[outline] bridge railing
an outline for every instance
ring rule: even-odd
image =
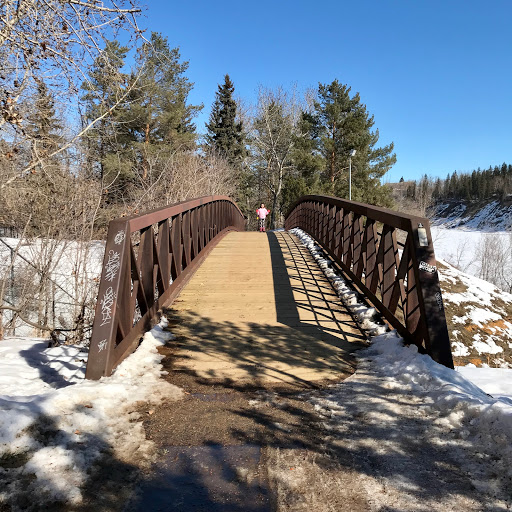
[[[286,218],[285,229],[299,227],[313,237],[331,257],[342,271],[379,311],[407,342],[415,344],[440,364],[453,368],[453,362],[431,235],[429,221],[425,218],[408,215],[391,210],[336,198],[321,196],[304,196],[293,205]]]
[[[105,252],[86,373],[86,379],[96,379],[110,375],[113,369],[137,347],[141,336],[150,326],[151,319],[164,304],[173,300],[192,273],[224,234],[231,230],[243,230],[245,223],[243,216],[237,206],[227,196],[209,196],[176,204],[141,215],[113,220],[109,223]]]

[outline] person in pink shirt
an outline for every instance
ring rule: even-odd
[[[270,212],[271,211],[266,209],[264,204],[262,202],[260,208],[256,210],[257,215],[258,217],[258,221],[259,231],[261,232],[265,232],[265,225],[266,217]]]

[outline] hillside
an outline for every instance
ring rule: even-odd
[[[467,229],[485,231],[491,232],[496,231],[507,231],[512,230],[512,196],[508,196],[502,200],[495,199],[491,201],[463,201],[459,200],[445,201],[429,208],[427,213],[432,219],[433,225],[442,225],[449,228],[460,227]]]
[[[507,367],[512,368],[512,295],[504,292],[488,282],[462,272],[447,263],[438,260],[438,266],[443,297],[455,364],[461,366],[471,363],[477,366],[486,365],[494,367]]]

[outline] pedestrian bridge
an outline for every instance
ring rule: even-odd
[[[183,340],[176,366],[202,378],[222,381],[231,380],[259,385],[269,382],[305,387],[318,382],[334,381],[353,371],[351,353],[368,343],[366,338],[307,249],[288,231],[246,232],[244,217],[234,202],[224,196],[211,196],[184,202],[141,215],[115,220],[110,223],[90,348],[86,377],[94,380],[107,375],[138,346],[142,335],[163,308],[171,307],[172,331]],[[384,321],[408,341],[446,366],[453,367],[452,359],[428,220],[360,203],[322,196],[305,196],[298,200],[287,215],[285,225],[287,230],[298,227],[314,238],[336,271],[346,279],[366,302],[378,309]]]

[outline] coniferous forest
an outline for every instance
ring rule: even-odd
[[[455,171],[443,180],[439,178],[435,179],[425,175],[418,181],[414,181],[407,184],[406,197],[413,200],[427,200],[432,203],[437,203],[449,200],[484,200],[495,199],[502,200],[512,194],[512,164],[504,163],[500,166],[496,166],[483,170],[479,168],[468,172],[459,172]]]

